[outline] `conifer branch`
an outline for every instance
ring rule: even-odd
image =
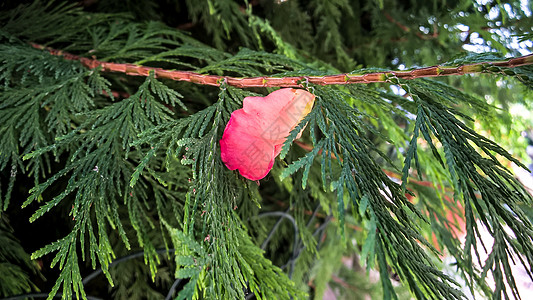
[[[34,211],[31,222],[47,214],[55,221],[39,220],[51,225],[63,224],[66,231],[48,233],[34,242],[41,247],[31,255],[0,248],[0,274],[7,274],[0,285],[0,297],[87,298],[107,280],[114,287],[96,294],[105,298],[184,299],[303,299],[323,296],[329,282],[337,286],[341,294],[359,292],[372,298],[399,299],[404,292],[417,299],[464,299],[466,290],[482,292],[487,298],[519,297],[521,279],[511,273],[512,264],[521,265],[533,280],[532,199],[502,161],[523,165],[492,140],[500,140],[513,151],[524,146],[509,129],[528,125],[512,120],[507,109],[515,104],[529,105],[533,86],[533,56],[510,58],[501,55],[518,51],[512,39],[531,40],[531,22],[515,3],[510,5],[516,16],[501,8],[497,19],[487,15],[496,5],[483,6],[464,0],[456,9],[446,3],[408,5],[391,1],[386,5],[367,0],[307,1],[181,1],[174,7],[142,0],[128,7],[103,2],[89,8],[74,4],[35,0],[0,15],[0,184],[0,213],[18,215],[19,209],[8,200],[28,197],[22,206]],[[317,99],[311,112],[291,131],[267,179],[259,185],[226,168],[221,158],[220,140],[233,112],[243,107],[243,99],[267,92],[249,87],[311,87]],[[47,295],[37,293],[49,289],[29,273],[31,261],[46,256],[55,270],[43,269],[42,275],[57,282]],[[470,41],[469,31],[478,33],[486,53],[467,53],[460,48]],[[364,269],[379,271],[381,284],[364,280]],[[342,257],[355,257],[354,272],[346,275]],[[484,229],[495,237],[492,243],[478,244]],[[25,267],[17,272],[4,272],[5,257],[10,265]],[[428,78],[476,73],[490,75],[437,78]],[[452,262],[457,269],[453,274],[442,270]],[[393,71],[400,64],[413,66],[406,70]],[[443,253],[453,259],[436,262]],[[435,57],[458,57],[446,62]],[[23,235],[25,243],[35,236]],[[130,254],[132,247],[143,251]],[[164,262],[160,254],[169,251]],[[494,287],[485,281],[491,276]]]
[[[439,65],[403,71],[385,71],[354,75],[347,73],[333,75],[319,76],[261,77],[234,77],[211,75],[205,75],[189,71],[180,71],[123,63],[114,63],[101,61],[75,55],[55,49],[36,44],[31,45],[36,48],[49,51],[53,55],[61,56],[68,60],[76,60],[86,67],[92,69],[100,67],[104,72],[118,72],[134,76],[148,76],[152,70],[157,78],[164,78],[173,80],[190,82],[203,85],[218,86],[224,83],[228,85],[241,88],[254,87],[304,87],[308,84],[323,85],[338,85],[364,83],[388,82],[391,78],[395,78],[408,80],[420,78],[483,73],[501,72],[501,68],[512,68],[529,65],[533,65],[533,54],[504,60],[466,64],[455,66],[443,66]]]

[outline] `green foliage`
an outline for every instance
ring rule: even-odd
[[[514,252],[519,257],[524,257],[529,263],[522,262],[526,267],[532,263],[531,226],[530,221],[519,206],[523,203],[528,206],[532,204],[530,196],[520,185],[509,171],[504,168],[496,158],[495,153],[501,155],[521,166],[521,164],[492,141],[476,133],[453,116],[453,110],[445,108],[434,102],[436,96],[446,99],[451,99],[439,93],[431,93],[430,97],[425,90],[426,86],[419,86],[414,83],[411,87],[419,105],[418,116],[429,130],[442,144],[447,167],[450,173],[456,193],[465,199],[466,229],[468,233],[465,247],[467,263],[472,264],[472,248],[477,252],[476,234],[480,238],[474,218],[481,220],[494,237],[495,241],[488,260],[484,264],[482,277],[484,278],[494,263],[507,265],[507,252]],[[498,283],[494,294],[500,295],[505,288],[504,281],[501,271],[497,269],[492,269],[494,278]],[[513,277],[505,277],[512,293],[516,296],[518,292]],[[512,235],[500,233],[509,228],[513,231]],[[425,136],[427,142],[433,145],[428,132]],[[488,157],[484,157],[474,149],[473,144],[481,152]],[[501,252],[501,246],[505,244],[506,252]],[[441,156],[435,150],[434,155]],[[476,196],[475,191],[479,193],[480,197]]]
[[[174,297],[178,299],[320,299],[329,287],[340,287],[345,297],[353,286],[376,298],[464,299],[458,277],[472,290],[502,298],[519,293],[509,266],[519,262],[533,278],[532,198],[507,168],[509,163],[524,165],[492,140],[503,133],[505,146],[520,146],[512,119],[506,110],[514,105],[530,105],[533,75],[531,66],[512,68],[478,65],[484,76],[464,76],[460,79],[422,79],[403,81],[391,76],[383,84],[340,86],[304,86],[317,97],[313,109],[290,133],[269,176],[256,184],[227,169],[220,157],[219,141],[232,112],[242,107],[244,97],[268,94],[275,89],[240,89],[223,84],[218,88],[159,79],[152,73],[145,78],[87,68],[80,63],[30,46],[35,43],[99,60],[240,77],[325,75],[342,72],[367,73],[385,68],[440,64],[444,67],[499,60],[518,51],[509,36],[496,34],[506,29],[527,38],[531,23],[517,1],[505,9],[492,0],[484,6],[468,1],[427,2],[367,1],[203,1],[140,1],[139,7],[128,2],[123,8],[102,1],[85,7],[60,3],[5,4],[13,10],[0,11],[0,232],[1,295],[10,296],[38,289],[34,264],[16,240],[27,236],[6,226],[5,216],[13,216],[20,207],[32,212],[28,222],[59,222],[65,230],[30,238],[37,248],[30,258],[41,261],[52,288],[45,291],[50,299],[59,294],[65,299],[87,299],[93,292],[108,290],[117,299]],[[461,24],[482,37],[482,45],[502,53],[465,54],[463,45],[470,43]],[[447,274],[439,257],[444,251],[453,256],[458,275]],[[483,227],[494,236],[494,245],[477,246]],[[465,244],[461,246],[457,221],[449,218],[449,214],[465,219]],[[362,264],[351,269],[342,263],[347,256]],[[365,271],[380,275],[380,283],[367,280]],[[101,272],[106,278],[89,285],[89,281]],[[490,274],[496,286],[485,283]],[[489,258],[480,261],[485,248]],[[398,276],[401,286],[392,281]]]
[[[35,263],[30,260],[30,256],[19,243],[13,235],[13,231],[6,217],[3,214],[0,218],[0,272],[2,275],[2,280],[0,286],[0,295],[4,297],[25,292],[29,292],[36,287],[32,282],[30,275],[32,273],[38,273],[38,269]]]

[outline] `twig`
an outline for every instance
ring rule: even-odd
[[[345,288],[345,289],[349,289],[355,292],[360,292],[358,288],[354,286],[349,284],[340,278],[335,275],[332,275],[331,277],[333,281],[339,284]]]
[[[411,32],[411,29],[405,25],[401,23],[395,19],[389,14],[386,11],[384,14],[387,20],[392,23],[399,27],[401,30],[407,33]],[[437,27],[435,25],[433,34],[429,35],[430,34],[424,34],[420,32],[416,31],[415,34],[419,39],[425,40],[434,39],[438,37]]]
[[[261,247],[262,250],[265,250],[267,245],[277,229],[281,223],[284,217],[285,216],[280,216],[280,217],[267,236],[267,237],[262,244]],[[289,208],[284,212],[288,214]]]
[[[121,262],[133,259],[139,257],[143,256],[145,253],[144,251],[138,251],[140,252],[133,253],[129,255],[117,259],[108,265],[108,269],[109,268]],[[99,268],[84,278],[82,280],[82,284],[85,285],[93,279],[99,275],[103,273],[103,269]],[[170,249],[162,248],[161,249],[157,249],[155,252],[158,254],[171,253],[177,251],[173,248],[168,248]]]
[[[442,189],[442,187],[430,181],[420,181],[415,179],[411,177],[409,177],[409,182],[412,183],[422,186],[428,187],[432,187],[436,189]],[[303,149],[309,152],[313,150],[313,146],[302,142],[297,140],[293,142]],[[402,177],[401,174],[396,173],[389,170],[387,170],[383,169],[383,171],[387,176],[396,178],[401,180]],[[342,158],[338,158],[333,154],[331,154],[331,158],[335,159],[339,159],[339,161],[343,162]],[[322,154],[322,149],[318,150],[318,154]],[[444,189],[447,190],[446,186]]]
[[[419,78],[469,74],[491,72],[491,67],[500,67],[511,68],[533,64],[533,54],[505,60],[468,64],[457,66],[435,66],[415,69],[407,71],[391,71],[375,72],[359,75],[355,75],[346,73],[342,74],[321,76],[265,77],[245,77],[241,78],[212,75],[205,75],[188,71],[175,71],[159,68],[128,64],[105,62],[75,55],[55,49],[36,44],[31,45],[36,48],[45,50],[54,55],[61,56],[68,60],[78,60],[86,67],[93,69],[100,67],[104,72],[117,72],[135,76],[149,76],[150,72],[154,72],[155,77],[213,86],[219,86],[224,82],[229,85],[242,88],[251,87],[304,87],[309,83],[317,85],[335,85],[386,82],[393,78],[409,80]]]
[[[297,250],[299,231],[298,227],[295,220],[294,219],[291,215],[285,212],[274,211],[272,212],[267,212],[259,214],[257,217],[261,218],[264,217],[273,216],[277,216],[288,219],[292,224],[294,229],[293,256],[292,255],[293,258]],[[294,270],[294,266],[291,266],[293,267],[289,270],[289,274],[288,275],[290,279]]]
[[[0,300],[18,300],[30,298],[45,298],[49,297],[49,293],[28,293],[9,297],[5,298],[0,298]],[[116,260],[109,264],[108,267],[112,267],[112,266],[124,261],[143,256],[145,252],[141,251],[123,257]],[[99,275],[103,273],[103,270],[100,268],[90,274],[82,280],[82,284],[84,285]],[[174,248],[166,249],[162,248],[155,251],[156,253],[161,254],[175,252]],[[173,285],[169,293],[169,294],[173,293],[179,281],[177,280]],[[96,297],[87,295],[87,300],[103,300],[100,298]],[[62,293],[58,293],[52,297],[57,298],[62,297]]]
[[[21,300],[31,298],[48,298],[50,294],[44,293],[26,293],[28,294],[24,294],[13,296],[12,296],[5,298],[1,298],[0,300]],[[89,300],[103,300],[102,298],[86,295],[86,299]],[[52,297],[55,298],[62,298],[64,294],[59,293]]]
[[[181,281],[182,280],[181,278],[177,278],[174,282],[169,291],[165,299],[166,300],[171,300],[173,295],[174,294],[177,287]]]
[[[362,230],[362,228],[352,224],[346,224],[347,227],[352,229],[358,231]],[[318,217],[324,219],[329,217],[321,213],[318,212],[315,214],[317,218]],[[283,202],[280,201],[276,201],[276,205],[283,207],[287,206],[287,204]],[[312,211],[308,210],[304,210],[304,214],[309,215],[311,216],[313,213]],[[336,219],[332,217],[331,220],[332,221],[336,222],[337,221]]]

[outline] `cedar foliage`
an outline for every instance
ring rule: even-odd
[[[514,104],[530,105],[533,67],[487,68],[482,75],[404,81],[390,76],[387,83],[343,86],[305,86],[318,97],[311,113],[292,131],[269,176],[256,184],[227,169],[220,159],[219,140],[232,111],[241,108],[243,97],[271,93],[272,88],[240,89],[222,84],[220,88],[156,79],[153,74],[144,78],[92,69],[32,47],[31,42],[103,61],[135,64],[226,76],[308,76],[352,72],[357,75],[378,70],[434,65],[458,65],[519,56],[531,36],[532,20],[519,1],[378,1],[321,0],[255,1],[219,0],[218,1],[87,1],[68,3],[57,1],[7,1],[0,4],[0,231],[6,242],[0,245],[0,296],[42,291],[51,298],[58,293],[64,298],[171,299],[284,299],[320,298],[327,286],[340,286],[342,294],[363,297],[367,294],[377,298],[462,299],[466,296],[456,279],[463,280],[469,289],[497,299],[519,296],[510,265],[522,264],[533,281],[532,198],[508,169],[510,162],[526,167],[494,141],[495,137],[511,148],[521,145],[506,108]],[[446,217],[450,211],[466,221],[466,244],[458,241],[455,221]],[[486,228],[494,238],[494,244],[478,249],[479,226]],[[443,271],[442,251],[454,257],[455,276]],[[355,259],[355,272],[349,272],[340,260],[348,255]],[[379,272],[380,284],[367,280],[365,269]],[[478,42],[484,53],[467,52],[463,46]],[[489,255],[484,262],[478,258],[485,250]],[[293,140],[305,126],[301,140]],[[42,235],[31,234],[38,226]],[[490,275],[496,284],[486,284]]]

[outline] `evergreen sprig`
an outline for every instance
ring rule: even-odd
[[[34,181],[22,206],[36,208],[29,222],[68,210],[67,233],[33,253],[32,260],[52,256],[51,265],[61,271],[48,297],[87,298],[82,273],[88,268],[100,268],[110,284],[135,281],[110,271],[110,265],[117,255],[140,247],[147,270],[139,271],[154,280],[162,262],[173,268],[174,278],[160,279],[166,283],[176,280],[167,295],[183,299],[302,299],[314,294],[318,299],[342,265],[340,261],[348,252],[380,275],[382,298],[397,299],[403,292],[391,282],[394,273],[417,299],[464,299],[455,278],[442,271],[438,255],[447,249],[456,260],[456,267],[470,289],[499,297],[518,296],[518,287],[509,268],[518,259],[533,280],[533,224],[526,208],[532,204],[532,198],[501,161],[523,165],[495,142],[472,129],[474,119],[495,120],[499,111],[469,89],[459,90],[452,80],[398,79],[408,72],[383,72],[384,68],[360,68],[355,62],[389,68],[395,63],[377,63],[394,56],[400,62],[433,65],[436,73],[463,66],[497,79],[510,90],[520,84],[530,90],[533,78],[530,66],[498,65],[503,57],[492,54],[468,55],[447,62],[459,40],[437,34],[447,29],[436,17],[449,22],[447,4],[426,6],[410,14],[402,14],[403,5],[385,15],[382,10],[388,1],[368,1],[363,9],[355,1],[312,1],[308,4],[291,1],[264,9],[265,18],[256,14],[257,2],[209,1],[183,1],[191,21],[203,27],[208,38],[199,39],[158,21],[135,22],[131,14],[94,12],[72,5],[36,1],[0,15],[0,168],[8,185],[0,200],[1,211],[10,213],[9,202],[23,173]],[[273,92],[273,88],[244,89],[231,86],[219,76],[214,88],[159,78],[155,72],[144,72],[145,79],[95,66],[57,56],[66,52],[34,49],[31,42],[73,53],[64,57],[103,62],[142,70],[184,68],[206,78],[204,74],[240,77],[303,77],[297,84],[317,95],[313,110],[290,132],[270,176],[259,185],[226,168],[220,157],[220,139],[232,112],[242,107],[243,98]],[[381,84],[317,86],[305,77],[333,75],[352,70],[354,74],[379,76]],[[1,256],[12,250],[22,261],[29,262],[10,236],[8,251],[0,251],[0,263],[8,258],[10,274],[19,280],[1,293],[27,292],[32,286],[25,273],[11,266],[15,256]],[[417,61],[413,44],[397,54],[394,39],[415,39],[424,44],[440,41]],[[466,243],[463,250],[447,213],[464,214],[466,222]],[[482,249],[476,248],[482,226],[495,237],[487,259],[481,262]],[[344,30],[346,22],[373,16],[372,31],[380,40],[370,40],[362,23]],[[274,18],[273,12],[291,6],[299,20]],[[293,28],[279,29],[296,23],[315,36],[290,37]],[[414,20],[433,31],[423,34],[404,24]],[[364,58],[360,54],[378,43],[383,51]],[[488,37],[503,52],[511,52],[496,38]],[[162,295],[145,286],[137,288],[147,295]],[[485,281],[490,273],[497,284],[491,289]],[[162,245],[168,250],[167,262],[159,256]],[[116,298],[135,293],[118,288]]]
[[[145,248],[146,258],[154,275],[159,260],[155,252],[155,247],[147,236],[148,228],[152,226],[151,221],[143,216],[143,209],[140,200],[147,193],[146,188],[139,185],[132,189],[123,184],[132,176],[133,166],[124,156],[122,150],[127,150],[129,144],[139,133],[164,121],[169,121],[172,113],[164,104],[171,105],[181,103],[178,99],[181,95],[163,85],[152,77],[148,77],[135,94],[124,100],[87,113],[78,128],[70,133],[57,139],[56,143],[27,155],[23,158],[28,159],[53,151],[59,154],[70,149],[77,149],[67,159],[66,167],[43,183],[39,184],[32,190],[32,194],[24,204],[26,206],[37,199],[61,177],[66,176],[69,182],[64,191],[40,207],[29,221],[34,221],[74,193],[70,214],[74,221],[73,231],[66,237],[34,253],[33,257],[37,258],[52,251],[59,251],[56,257],[56,261],[60,260],[61,275],[50,295],[51,298],[59,289],[62,282],[66,284],[75,283],[81,281],[77,259],[74,255],[78,240],[81,246],[82,259],[85,259],[85,240],[87,234],[89,239],[88,248],[91,261],[94,269],[97,259],[109,281],[112,282],[107,266],[115,256],[109,241],[106,224],[117,228],[124,243],[129,248],[129,240],[122,226],[118,211],[120,198],[127,206],[131,223],[137,232],[137,242]],[[79,293],[84,297],[82,285],[73,285],[74,292]],[[70,298],[71,294],[63,292],[63,298]],[[93,216],[95,217],[97,226],[93,228]],[[64,285],[63,291],[71,290]]]
[[[494,264],[498,264],[509,270],[509,260],[514,252],[524,266],[529,277],[533,278],[533,269],[531,269],[531,229],[533,225],[530,220],[523,212],[519,204],[531,205],[531,197],[509,171],[505,169],[497,159],[496,154],[502,155],[507,159],[525,168],[521,163],[492,141],[478,134],[454,117],[454,110],[443,106],[434,100],[443,98],[440,93],[432,93],[430,97],[426,90],[415,84],[411,88],[419,105],[419,116],[426,129],[424,136],[429,144],[433,145],[433,141],[429,139],[432,134],[442,143],[446,164],[454,184],[457,198],[464,198],[467,230],[466,244],[465,248],[467,260],[472,265],[472,247],[479,260],[476,238],[480,238],[475,219],[479,219],[495,239],[493,247],[483,269],[482,279],[491,269],[495,279],[498,283],[494,293],[500,297],[505,289],[504,277],[500,268],[493,268]],[[512,292],[516,296],[518,292],[512,275],[508,274],[505,278]],[[506,228],[512,230],[512,234],[504,233]],[[433,154],[441,157],[440,153],[434,150]],[[507,251],[500,251],[503,244]],[[479,149],[477,152],[473,145]],[[486,157],[482,156],[479,152],[483,153]],[[462,118],[466,116],[459,114]]]

